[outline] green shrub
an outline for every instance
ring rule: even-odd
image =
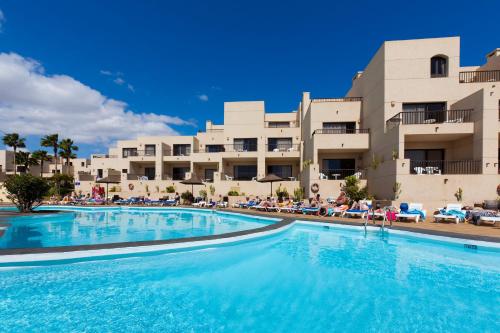
[[[280,184],[276,190],[275,192],[277,197],[278,197],[278,199],[281,203],[283,200],[283,198],[288,198],[289,195],[287,189],[283,187],[282,188]]]
[[[41,204],[43,197],[48,194],[50,187],[46,180],[39,177],[32,176],[31,174],[22,174],[20,175],[9,176],[4,183],[4,186],[8,193],[7,197],[13,202],[20,212],[29,212]]]
[[[49,195],[64,196],[70,194],[74,191],[74,179],[71,175],[63,174],[54,174],[49,180],[50,189],[49,191]]]
[[[205,189],[201,189],[199,192],[199,196],[206,200],[207,198],[207,191]]]
[[[175,190],[175,186],[167,186],[166,188],[166,192],[169,193],[175,193],[176,189]]]
[[[215,190],[216,192],[215,186],[211,184],[210,186],[209,184],[209,191],[212,197],[213,196],[215,195]]]
[[[181,199],[183,200],[183,204],[187,204],[188,205],[195,201],[194,200],[193,194],[189,191],[187,190],[181,194]]]
[[[294,201],[301,201],[304,197],[304,189],[303,187],[299,187],[294,189],[293,198]]]
[[[345,178],[345,185],[341,189],[345,192],[351,203],[355,201],[357,201],[365,199],[368,197],[368,192],[366,187],[360,188],[360,184],[359,186],[360,180],[355,176],[349,176]]]
[[[228,193],[228,196],[239,196],[239,192],[234,190],[230,190]]]

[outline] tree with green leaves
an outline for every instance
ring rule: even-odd
[[[52,135],[47,135],[41,138],[40,144],[43,148],[44,147],[52,148],[53,150],[55,161],[55,172],[57,175],[58,169],[58,162],[59,142],[59,138],[58,134],[50,134]]]
[[[25,173],[29,171],[31,166],[36,165],[38,165],[38,161],[34,158],[31,156],[29,152],[22,151],[18,151],[15,155],[16,160],[18,164],[24,167],[24,171]]]
[[[36,159],[38,162],[40,166],[40,177],[44,176],[43,175],[43,171],[44,163],[50,161],[52,158],[52,156],[48,154],[48,152],[44,150],[37,150],[32,153],[32,157]]]
[[[360,180],[355,176],[349,176],[344,179],[345,183],[345,184],[342,188],[342,189],[346,194],[350,201],[350,203],[368,198],[368,190],[366,186],[364,187],[360,187]]]
[[[74,145],[74,143],[72,139],[67,138],[63,140],[59,143],[59,147],[61,151],[60,156],[66,160],[67,172],[69,175],[69,171],[70,159],[73,159],[77,157],[75,153],[73,152],[78,151],[78,146]]]
[[[43,197],[47,195],[49,188],[48,183],[43,179],[39,177],[36,177],[30,174],[24,174],[20,175],[12,175],[7,178],[4,183],[4,186],[8,193],[7,197],[13,202],[20,212],[31,212],[36,207],[42,204]]]
[[[2,139],[4,144],[9,147],[13,148],[14,154],[14,174],[18,173],[17,172],[17,168],[16,153],[18,148],[24,148],[26,147],[25,142],[25,138],[21,138],[18,133],[11,133],[9,134],[5,134]]]

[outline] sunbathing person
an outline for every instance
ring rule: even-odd
[[[348,204],[349,200],[347,197],[345,192],[343,191],[341,191],[338,198],[335,201],[336,206],[340,206]]]

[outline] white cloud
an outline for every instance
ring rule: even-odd
[[[112,81],[118,85],[122,85],[126,82],[125,81],[123,78],[119,77],[118,77]]]
[[[135,89],[133,85],[129,83],[128,82],[127,87],[131,92],[135,92]]]
[[[207,102],[209,99],[208,95],[204,94],[201,94],[197,96],[199,100],[204,101],[202,102]]]
[[[41,64],[34,60],[26,58],[14,53],[0,53],[0,130],[7,132],[18,132],[22,135],[43,135],[57,132],[62,136],[71,138],[81,143],[108,144],[115,140],[133,138],[142,135],[173,135],[178,134],[170,125],[192,125],[192,123],[178,117],[151,113],[136,113],[129,110],[125,102],[106,97],[99,92],[67,75],[46,75]]]
[[[111,71],[107,70],[100,70],[100,74],[108,76],[112,76],[113,74]]]
[[[3,32],[3,26],[5,22],[6,21],[5,16],[2,10],[0,8],[0,33]]]

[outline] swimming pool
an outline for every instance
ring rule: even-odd
[[[100,208],[78,207],[52,207],[46,206],[40,208],[46,210],[63,210],[63,213],[11,217],[2,223],[6,229],[0,240],[0,249],[38,248],[131,242],[164,240],[222,234],[239,231],[260,228],[275,223],[276,219],[258,217],[207,210],[203,210],[168,208],[157,209],[120,207]]]
[[[431,241],[423,238],[372,232],[365,234],[361,230],[296,224],[277,235],[235,245],[207,248],[198,250],[121,259],[0,270],[0,320],[4,332],[38,331],[137,332],[148,331],[171,332],[404,332],[498,332],[500,328],[500,252],[466,249],[463,245]]]

